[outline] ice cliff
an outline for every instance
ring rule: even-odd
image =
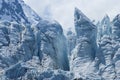
[[[99,21],[96,25],[85,15],[77,8],[75,8],[74,15],[75,33],[70,30],[67,32],[67,36],[64,36],[63,30],[62,27],[57,21],[48,19],[49,20],[41,18],[34,10],[33,10],[21,0],[1,0],[0,3],[0,80],[119,80],[120,78],[120,72],[119,68],[120,64],[120,35],[119,37],[120,31],[120,16],[119,14],[111,21],[108,15],[105,16],[102,21]]]
[[[93,24],[91,22],[81,11],[76,8],[75,9],[75,14],[74,12],[75,20],[74,18],[75,25],[75,29],[77,34],[76,45],[72,52],[72,55],[70,61],[70,66],[72,71],[76,73],[75,74],[77,77],[85,74],[86,72],[87,74],[87,69],[91,68],[88,66],[91,65],[94,59],[95,59],[96,49],[97,45],[96,47],[96,36],[95,34],[97,30],[96,31],[96,26]]]

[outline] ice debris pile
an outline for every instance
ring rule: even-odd
[[[75,28],[76,33],[75,33],[70,30],[67,32],[67,36],[64,35],[62,27],[57,21],[43,19],[21,0],[1,0],[0,3],[0,80],[120,80],[120,72],[119,68],[120,64],[120,15],[117,15],[111,22],[110,18],[106,15],[103,19],[103,20],[94,25],[89,18],[82,13],[79,9],[75,8],[74,16],[74,20]]]

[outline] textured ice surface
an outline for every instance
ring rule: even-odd
[[[38,33],[41,33],[39,34],[38,34],[37,38],[41,37],[39,38],[41,38],[40,43],[40,45],[38,45],[40,51],[39,52],[41,51],[42,52],[38,54],[40,54],[40,58],[44,58],[42,60],[43,65],[42,63],[43,66],[47,64],[49,67],[53,67],[53,69],[60,69],[58,68],[65,70],[69,70],[69,65],[67,53],[67,45],[65,36],[63,35],[63,31],[61,25],[59,24],[55,21],[50,22],[50,21],[45,20],[41,20],[36,27],[37,27]],[[52,62],[49,63],[45,63],[49,61],[50,61]],[[46,62],[43,61],[47,60],[46,61]]]
[[[91,70],[95,67],[91,67],[95,64],[93,64],[93,60],[95,59],[96,51],[96,34],[95,36],[96,31],[96,27],[82,12],[76,8],[75,9],[75,15],[74,13],[75,19],[75,28],[77,33],[76,44],[75,48],[72,50],[71,55],[72,53],[71,57],[70,62],[71,71],[73,71],[75,75],[75,77],[78,77],[79,78],[86,75],[88,74],[86,73],[90,74],[87,72],[90,72],[91,74],[90,70],[93,71]]]
[[[120,15],[118,15],[114,18],[112,22],[111,22],[109,17],[106,15],[100,23],[99,21],[97,25],[93,24],[89,18],[82,13],[79,9],[75,8],[74,17],[75,29],[76,33],[73,33],[70,29],[67,33],[67,34],[66,38],[63,33],[63,30],[60,24],[56,21],[48,19],[48,20],[43,19],[40,17],[28,6],[21,0],[1,0],[0,3],[0,80],[120,80],[120,41]]]
[[[111,36],[112,30],[112,22],[111,24],[110,19],[108,15],[106,15],[102,20],[102,21],[97,23],[97,28],[98,26],[97,31],[97,40],[99,41],[103,36],[108,35],[106,36]]]

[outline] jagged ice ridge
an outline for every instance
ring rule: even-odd
[[[75,33],[70,30],[67,32],[67,36],[64,35],[62,27],[57,21],[53,20],[47,20],[42,18],[33,10],[21,0],[1,0],[0,3],[0,80],[120,80],[120,69],[119,71],[120,63],[120,15],[118,14],[111,22],[110,17],[106,15],[103,19],[103,20],[98,22],[97,24],[93,24],[91,20],[86,16],[77,8],[75,8],[74,15]]]

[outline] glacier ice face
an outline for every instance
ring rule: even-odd
[[[69,78],[71,77],[65,74],[69,73],[70,72],[61,71],[64,70],[69,70],[69,63],[67,53],[68,53],[67,46],[67,42],[65,37],[63,33],[62,26],[61,28],[60,24],[55,21],[45,20],[41,19],[34,11],[21,0],[20,1],[16,0],[2,0],[0,3],[1,3],[0,16],[1,17],[0,24],[0,55],[0,79],[4,80],[17,79],[15,80],[23,79],[27,79],[25,80],[31,79],[47,79],[48,77],[52,80],[59,79],[69,80],[73,78],[74,77]],[[59,71],[57,72],[55,72],[56,69],[63,69]],[[46,69],[52,69],[52,73],[51,74],[49,70]],[[50,75],[51,76],[46,76],[46,75]]]
[[[27,68],[23,67],[18,63],[19,64],[17,64],[10,68],[11,69],[6,70],[5,74],[7,78],[12,79],[17,79],[19,77],[24,76],[27,71]],[[15,73],[17,74],[12,74]]]
[[[8,21],[15,22],[13,21],[20,23],[24,23],[25,24],[29,23],[34,24],[32,23],[36,24],[41,18],[28,6],[21,0],[1,0],[0,5],[1,5],[0,8],[0,17],[1,21]]]
[[[112,23],[113,23],[112,30],[113,38],[117,40],[118,38],[119,40],[120,34],[119,36],[120,32],[120,30],[119,32],[120,28],[119,24],[120,26],[119,20],[120,22],[119,18],[120,20],[120,15],[117,15],[114,19]]]
[[[3,20],[12,21],[20,22],[24,22],[28,23],[28,21],[23,11],[22,7],[18,1],[19,0],[10,0],[12,1],[8,0],[9,1],[2,0],[1,6],[2,4],[2,6],[0,10],[0,18],[3,22]]]
[[[32,25],[34,26],[37,25],[37,24],[42,18],[33,10],[27,5],[23,2],[25,1],[19,0],[19,4],[20,3],[25,15],[26,15],[26,16],[31,24]]]
[[[25,13],[22,7],[26,8],[25,7],[27,6],[23,6],[22,0],[21,2],[18,2],[18,0],[3,0],[0,2],[1,6],[0,13],[1,18],[0,23],[0,55],[0,69],[3,70],[2,73],[4,73],[4,68],[5,69],[8,69],[13,66],[14,66],[20,61],[25,62],[31,59],[35,54],[34,55],[35,49],[35,36],[33,32],[33,29],[31,28],[31,24],[34,24],[30,22],[31,20],[26,16],[30,16],[33,17],[34,21],[38,22],[37,21],[35,18],[37,16],[32,16],[29,14],[30,15],[25,14]],[[23,73],[22,66],[21,68],[19,65],[19,69],[17,69],[14,67],[6,74],[8,78],[17,78],[24,75],[19,74],[19,70],[20,68],[21,73]],[[30,11],[33,12],[32,9],[29,8]],[[36,15],[34,12],[33,15]],[[4,76],[2,79],[3,80]],[[28,13],[27,11],[26,13]],[[17,72],[18,74],[16,74]]]
[[[48,65],[49,67],[53,66],[53,69],[60,69],[58,68],[65,70],[69,70],[69,65],[67,53],[67,45],[65,36],[63,35],[63,31],[61,26],[56,22],[54,21],[50,22],[46,20],[42,20],[38,23],[37,28],[41,34],[40,33],[41,42],[40,40],[40,45],[37,45],[41,47],[40,48],[41,54],[43,58],[42,63],[44,64],[42,64],[43,66],[47,63],[43,61],[45,61],[44,58],[47,60],[47,59],[51,59],[47,61],[51,61],[51,62],[46,64]],[[51,64],[52,65],[49,65],[47,64]]]
[[[1,0],[0,3],[0,58],[0,80],[12,80],[10,79],[17,80],[61,80],[119,80],[120,78],[120,72],[119,68],[120,64],[120,38],[119,34],[120,20],[120,16],[118,15],[116,16],[112,22],[110,22],[109,16],[105,16],[102,21],[95,25],[82,13],[79,9],[75,8],[74,19],[76,34],[69,30],[67,34],[67,37],[64,36],[62,26],[57,22],[49,19],[45,20],[40,17],[28,6],[21,0]]]
[[[88,33],[92,33],[90,32],[95,29],[95,25],[93,25],[89,19],[79,10],[76,8],[75,9],[74,17],[76,18],[74,18],[75,28],[78,38],[80,36],[82,36],[89,37],[94,35]],[[88,31],[87,33],[85,32]]]
[[[3,36],[1,32],[1,36],[3,37],[0,38],[1,40],[1,43],[2,45],[0,49],[1,53],[0,52],[1,60],[3,61],[0,61],[8,67],[11,65],[16,63],[21,60],[25,61],[30,59],[32,56],[34,52],[34,43],[35,41],[34,36],[30,29],[28,28],[28,29],[24,26],[17,24],[15,24],[7,22],[8,23],[10,24],[8,26],[2,23],[0,26],[1,26],[1,31],[4,32]],[[4,44],[2,41],[2,40],[4,40]],[[4,23],[6,23],[5,21]],[[29,27],[31,26],[27,26]]]
[[[97,28],[97,41],[99,41],[103,35],[102,32],[101,22],[99,22],[96,24]]]
[[[114,63],[112,61],[113,57],[115,52],[114,51],[113,43],[110,37],[106,36],[102,37],[102,39],[99,45],[99,50],[101,51],[98,53],[102,55],[102,57],[99,57],[99,58],[101,62],[99,66],[100,72],[99,73],[104,79],[109,80],[107,79],[112,80],[113,80],[114,76],[115,78],[115,74]]]
[[[55,69],[69,70],[69,63],[67,53],[67,42],[65,37],[63,33],[62,26],[61,28],[60,24],[55,21],[49,22],[51,21],[46,20],[42,20],[33,28],[32,29],[30,24],[25,25],[21,25],[17,23],[9,22],[1,22],[0,27],[1,25],[0,31],[1,29],[1,36],[0,40],[1,44],[0,52],[1,50],[0,57],[0,67],[3,69],[7,69],[5,72],[4,77],[5,75],[6,79],[17,79],[26,74],[27,76],[26,65],[25,67],[18,65],[16,65],[20,62],[30,62],[33,57],[34,56],[38,56],[38,58],[36,61],[38,61],[39,62],[38,67],[35,66],[40,73],[38,74],[43,74],[41,73],[48,69],[57,70]],[[61,74],[60,75],[56,75],[53,79],[53,80],[62,77],[66,79],[68,77]],[[29,68],[32,66],[30,65],[29,67],[27,66]],[[35,63],[35,60],[32,62]],[[13,73],[13,74],[10,73],[14,72]],[[4,43],[3,41],[4,39]],[[34,72],[33,74],[35,74]],[[10,74],[12,75],[9,75]]]
[[[110,19],[108,15],[106,15],[101,22],[102,27],[103,31],[102,29],[104,35],[106,35],[110,36],[111,32],[112,34],[111,29],[111,24]]]
[[[98,28],[97,29],[98,32],[95,31],[94,26],[86,16],[81,12],[77,9],[75,11],[75,23],[76,31],[77,35],[76,44],[75,48],[72,50],[71,55],[72,53],[70,60],[70,67],[71,71],[75,74],[75,78],[81,78],[87,80],[91,80],[95,79],[102,80],[115,80],[119,79],[119,72],[118,68],[119,64],[119,19],[118,14],[115,18],[111,24],[109,17],[107,15],[102,21],[102,22],[97,24]],[[95,51],[94,54],[95,55],[90,55],[91,51]],[[96,35],[94,34],[97,34],[97,39],[100,39],[96,41]],[[90,34],[93,34],[92,38],[91,38]],[[93,25],[91,28],[89,27],[92,25]],[[91,44],[88,44],[88,42],[90,43],[91,41]],[[93,29],[94,31],[91,30]],[[80,18],[79,16],[80,14]],[[96,45],[97,43],[97,47]],[[92,49],[94,50],[91,50]]]
[[[74,13],[75,17],[75,26],[77,34],[77,38],[76,43],[79,47],[78,51],[79,49],[79,51],[77,55],[80,57],[84,57],[87,56],[92,59],[90,60],[94,59],[95,54],[96,42],[96,34],[95,36],[96,30],[96,26],[93,24],[92,23],[82,12],[75,8],[75,15]],[[87,51],[84,49],[89,49]]]
[[[75,9],[75,15],[74,13],[75,19],[75,27],[77,35],[76,44],[75,48],[73,49],[71,54],[73,55],[71,55],[70,64],[71,70],[75,73],[75,77],[79,77],[83,76],[82,77],[86,75],[89,72],[87,72],[92,64],[93,60],[95,59],[96,49],[97,45],[96,47],[96,27],[82,12],[76,8]]]
[[[99,52],[98,53],[103,57],[98,56],[100,62],[99,67],[99,75],[105,79],[106,80],[119,80],[119,72],[118,68],[119,64],[119,52],[118,54],[119,50],[119,46],[120,48],[119,43],[119,24],[118,26],[119,22],[119,19],[118,14],[111,23],[113,23],[109,25],[113,27],[111,29],[112,33],[110,33],[110,36],[105,34],[103,34],[103,38],[102,36],[100,40],[98,43],[99,49],[98,47]]]
[[[69,58],[71,56],[71,52],[74,48],[76,44],[76,37],[75,33],[73,33],[70,29],[67,33],[67,38],[66,36],[67,40],[68,52],[68,53]]]
[[[102,21],[97,23],[97,41],[99,41],[102,37],[108,35],[106,36],[111,36],[112,30],[112,25],[110,21],[110,19],[108,15],[106,15],[102,20]]]

